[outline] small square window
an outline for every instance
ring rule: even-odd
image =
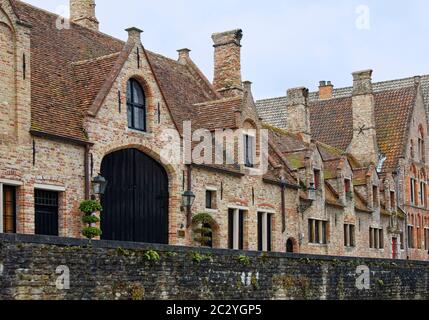
[[[216,191],[210,190],[206,190],[206,209],[216,209]]]

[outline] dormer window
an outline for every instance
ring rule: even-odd
[[[135,79],[130,79],[127,84],[127,99],[128,121],[128,128],[142,131],[146,131],[146,100],[144,92],[141,86]]]

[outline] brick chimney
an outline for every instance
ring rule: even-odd
[[[376,133],[375,110],[375,102],[373,93],[372,78],[372,70],[353,72],[353,90],[352,99],[353,121],[353,139],[347,151],[353,155],[360,163],[366,166],[372,164],[377,165],[379,152]]]
[[[319,90],[319,99],[324,100],[331,99],[333,96],[333,89],[334,87],[331,81],[325,82],[327,81],[320,81]]]
[[[287,104],[286,102],[287,110],[287,130],[292,133],[301,135],[305,143],[311,143],[310,111],[308,105],[308,97],[309,89],[302,87],[298,88],[294,88],[287,91]]]
[[[95,0],[70,0],[70,20],[75,23],[87,28],[98,31],[99,29],[99,23],[96,17],[95,9],[96,3],[95,5]]]
[[[212,37],[214,44],[215,51],[214,56],[214,79],[213,84],[216,90],[222,95],[226,97],[236,96],[242,94],[241,65],[241,48],[242,30],[238,29],[235,30],[213,34]]]
[[[190,58],[190,54],[191,50],[187,48],[185,48],[177,50],[178,54],[178,62],[182,64],[186,64]]]

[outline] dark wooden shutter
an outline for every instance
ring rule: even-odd
[[[272,214],[268,214],[267,219],[267,248],[270,253],[272,250]]]
[[[258,213],[258,250],[261,251],[263,250],[263,223],[262,218],[263,220],[263,215],[262,213]]]
[[[231,209],[229,209],[228,214],[228,235],[229,249],[233,249],[234,247],[234,211]]]
[[[4,233],[16,233],[16,189],[13,187],[3,186],[3,204],[0,205],[3,205],[3,225]]]
[[[239,213],[239,249],[242,250],[244,249],[244,213],[245,212],[241,211]]]

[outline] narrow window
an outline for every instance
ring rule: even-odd
[[[128,124],[129,128],[141,131],[146,131],[146,102],[145,95],[142,88],[136,80],[132,79],[127,82],[127,97],[128,119]]]
[[[424,231],[425,233],[425,237],[424,241],[425,245],[425,250],[429,250],[429,229],[425,229]]]
[[[258,215],[258,250],[268,252],[272,251],[272,214],[259,212]]]
[[[420,204],[422,207],[426,207],[426,184],[425,182],[421,182],[420,185]]]
[[[354,225],[346,224],[344,226],[344,243],[345,247],[354,247],[355,245],[355,227]]]
[[[235,209],[229,209],[228,219],[229,239],[229,249],[236,250],[244,250],[244,211],[239,210]]]
[[[410,249],[414,249],[414,227],[412,226],[408,226],[408,248]]]
[[[378,208],[379,204],[379,195],[378,188],[377,186],[373,186],[373,206],[374,208]]]
[[[309,243],[318,244],[327,244],[328,238],[328,222],[319,220],[309,219]]]
[[[401,242],[400,246],[401,250],[404,250],[405,248],[405,244],[404,235],[402,232],[400,235],[400,242]]]
[[[206,190],[206,209],[216,209],[216,191],[208,190]]]
[[[417,249],[422,249],[422,244],[421,233],[421,229],[418,225],[418,227],[416,227],[417,237]]]
[[[349,179],[345,179],[345,192],[346,194],[350,194],[351,192],[351,180]]]
[[[416,179],[412,178],[410,180],[410,200],[412,205],[416,204],[415,203],[415,180]]]
[[[320,190],[321,184],[321,177],[320,170],[316,169],[315,171],[314,169],[314,186],[316,190]]]
[[[255,137],[254,137],[250,135],[244,135],[244,144],[245,162],[245,166],[249,168],[253,168],[255,163],[254,164],[255,150]]]
[[[391,207],[392,211],[396,210],[396,200],[395,193],[396,192],[392,191],[390,193],[390,199]]]
[[[2,195],[3,203],[1,204],[3,208],[3,230],[0,230],[0,232],[7,233],[16,233],[16,188],[4,185],[2,187],[3,190]]]

